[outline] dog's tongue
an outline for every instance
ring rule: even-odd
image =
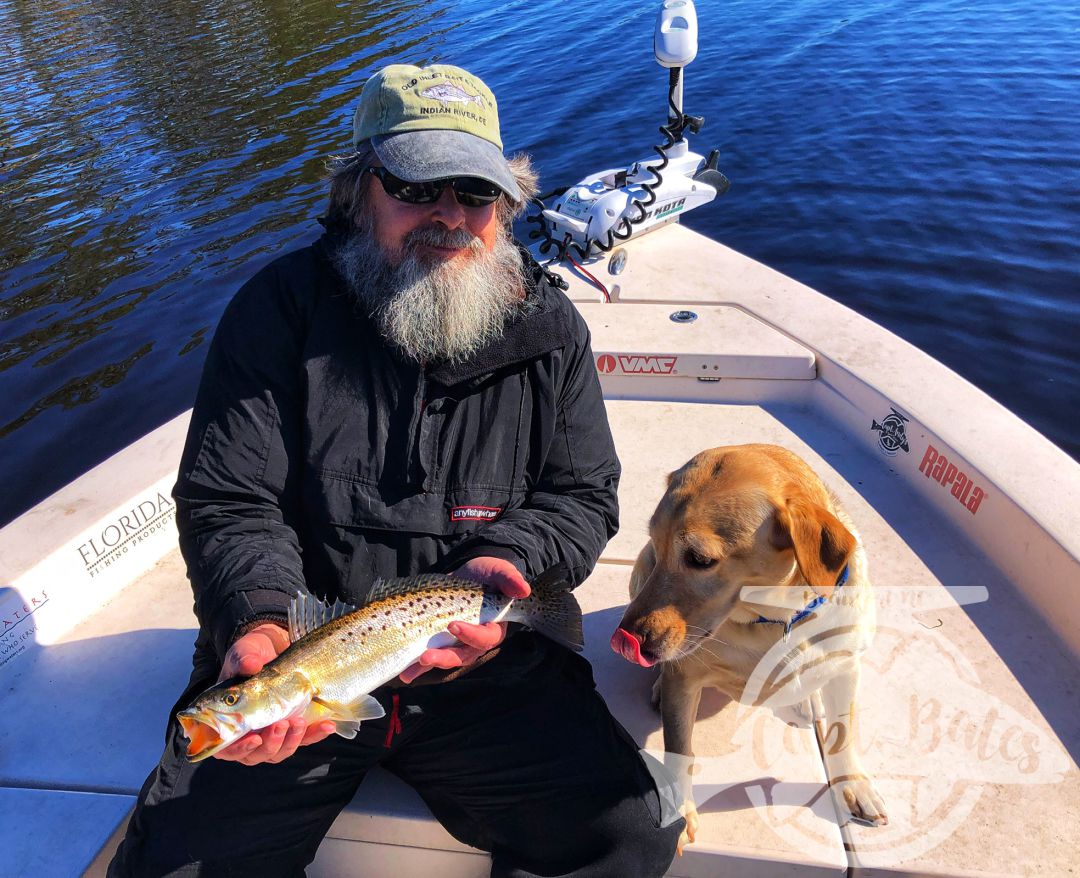
[[[630,662],[636,663],[644,667],[651,667],[656,663],[648,660],[642,656],[640,640],[621,627],[616,630],[611,639],[611,648]]]

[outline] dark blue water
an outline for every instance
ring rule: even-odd
[[[649,154],[665,114],[666,78],[650,52],[656,2],[398,2],[83,0],[0,0],[0,454],[4,474],[0,521],[6,521],[112,453],[190,405],[208,340],[224,304],[239,284],[273,256],[312,237],[323,200],[323,157],[347,148],[351,110],[366,76],[389,61],[460,63],[484,77],[500,99],[507,147],[532,153],[548,188]],[[821,0],[699,1],[701,50],[687,72],[686,109],[707,119],[695,149],[719,148],[733,187],[723,199],[686,217],[685,224],[792,275],[866,314],[939,358],[1033,424],[1075,457],[1080,452],[1071,417],[1080,380],[1080,6],[1074,0],[1042,2],[825,2]]]

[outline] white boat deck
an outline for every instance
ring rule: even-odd
[[[575,279],[571,291],[589,321],[624,474],[620,491],[622,527],[579,594],[585,612],[587,651],[608,704],[644,747],[659,755],[663,749],[659,718],[647,704],[654,673],[628,664],[606,646],[627,601],[627,580],[667,474],[702,449],[735,442],[775,442],[803,456],[837,493],[863,535],[879,600],[878,635],[863,662],[861,737],[864,763],[884,796],[891,823],[875,829],[839,825],[812,730],[797,716],[704,698],[693,739],[701,768],[694,785],[702,822],[698,839],[670,869],[671,876],[890,875],[1074,875],[1080,838],[1080,685],[1077,610],[1080,467],[943,367],[846,309],[686,229],[670,227],[630,243],[628,271],[604,281],[621,285],[619,302],[602,306],[591,288]],[[0,532],[0,575],[19,592],[2,597],[6,644],[33,625],[35,636],[0,658],[5,708],[0,738],[3,875],[100,875],[118,825],[159,754],[168,710],[187,678],[195,625],[188,588],[171,531],[155,535],[156,554],[123,553],[107,527],[170,482],[185,426],[179,418]],[[333,827],[309,873],[318,876],[486,875],[488,858],[457,843],[432,820],[416,795],[385,773],[374,772]],[[974,515],[949,489],[918,469],[932,445],[987,493]],[[895,408],[904,415],[909,450],[886,455],[874,427]],[[677,307],[696,310],[698,321],[679,325],[668,318]],[[128,522],[153,528],[152,503]],[[119,577],[112,585],[101,571],[108,560]],[[15,599],[28,607],[20,620],[12,616]]]

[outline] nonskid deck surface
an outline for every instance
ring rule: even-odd
[[[665,475],[702,448],[744,441],[777,442],[804,456],[838,494],[863,534],[877,586],[941,591],[940,585],[984,585],[991,599],[985,604],[912,613],[905,605],[881,610],[879,637],[867,658],[861,695],[866,763],[889,804],[890,827],[852,832],[856,853],[870,866],[943,874],[1068,874],[1080,808],[1074,762],[1063,754],[1077,743],[1076,669],[998,574],[987,568],[946,523],[922,512],[873,459],[849,448],[842,432],[806,408],[615,401],[608,408],[625,472],[620,493],[623,525],[592,577],[578,590],[586,615],[587,654],[594,665],[599,686],[615,713],[646,748],[659,754],[663,749],[659,718],[647,703],[654,673],[627,664],[606,646],[624,607],[630,564],[646,538],[648,518],[663,488]],[[84,836],[101,844],[160,753],[164,720],[187,675],[195,624],[181,560],[176,551],[101,611],[19,668],[7,681],[10,710],[0,737],[0,781],[13,814],[35,809],[38,848],[44,831],[63,831],[74,790],[108,793],[80,812],[98,827]],[[811,730],[792,716],[745,708],[715,696],[704,699],[693,742],[704,769],[697,787],[703,831],[670,873],[681,876],[782,874],[797,864],[805,874],[844,874],[848,863]],[[378,874],[364,870],[390,857],[420,867],[440,850],[446,874],[482,875],[487,862],[453,840],[428,815],[418,797],[390,776],[375,772],[332,830],[312,874]],[[359,858],[356,843],[377,848]],[[88,843],[84,863],[95,853]]]
[[[844,827],[844,838],[864,868],[922,874],[1069,874],[1080,835],[1080,789],[1075,760],[1080,741],[1080,702],[1076,664],[1007,581],[944,518],[927,509],[875,457],[851,446],[845,432],[813,410],[783,404],[768,407],[610,401],[607,406],[618,436],[634,438],[619,445],[624,467],[621,530],[604,555],[607,561],[630,562],[644,543],[648,517],[663,486],[655,473],[672,471],[699,449],[751,441],[779,443],[806,459],[838,496],[856,524],[868,551],[872,581],[879,594],[877,636],[864,661],[859,701],[863,762],[886,800],[891,823],[885,828]],[[765,849],[769,833],[783,838],[796,856],[824,850],[832,840],[809,820],[809,808],[750,807],[765,800],[812,803],[819,811],[829,800],[775,772],[769,760],[798,746],[765,725],[764,713],[713,700],[719,714],[703,724],[710,705],[704,704],[693,741],[706,769],[724,775],[738,765],[757,768],[756,783],[722,790],[713,804],[702,807],[712,836],[735,848],[749,836]],[[615,657],[600,657],[600,686],[625,677]],[[985,587],[987,600],[959,607],[945,586],[962,595]],[[757,820],[758,833],[730,819],[736,811]],[[646,747],[662,750],[662,738],[651,728]],[[811,745],[805,760],[815,764],[818,756]],[[783,735],[810,734],[784,728]]]
[[[1080,838],[1080,788],[1075,760],[1080,744],[1080,683],[1074,656],[1054,632],[1071,632],[1072,604],[1054,617],[1025,591],[970,538],[971,513],[912,467],[938,434],[909,420],[910,453],[884,454],[880,424],[896,397],[883,398],[877,389],[893,371],[881,359],[880,328],[869,345],[841,307],[726,249],[674,227],[630,243],[631,258],[622,282],[623,303],[598,305],[596,292],[572,276],[570,293],[589,321],[624,475],[620,488],[622,528],[579,593],[585,614],[586,651],[609,706],[646,749],[662,754],[660,722],[647,699],[656,672],[629,665],[606,645],[626,603],[630,565],[647,538],[647,523],[669,473],[703,448],[750,442],[775,442],[802,455],[837,494],[862,534],[879,599],[878,636],[864,658],[860,698],[863,759],[886,801],[891,824],[877,830],[839,825],[812,730],[792,713],[729,703],[714,693],[704,697],[693,738],[700,765],[694,788],[703,823],[697,841],[672,867],[670,875],[1069,875]],[[5,721],[0,727],[0,805],[19,822],[2,833],[12,874],[78,874],[110,835],[158,756],[169,710],[187,679],[195,629],[191,596],[176,550],[58,640],[4,665]],[[434,873],[463,878],[487,874],[488,859],[453,840],[430,816],[417,795],[386,773],[375,771],[333,826],[310,875],[345,876]],[[32,513],[26,533],[63,529],[69,542],[55,556],[79,557],[80,532],[109,512],[147,489],[126,487],[114,500],[98,500],[116,480],[104,467],[78,489]],[[147,466],[146,486],[170,480],[159,461],[177,459],[184,425],[173,424],[124,459],[120,480],[132,481],[131,466]],[[1029,528],[1022,533],[1023,575],[1038,568],[1054,539]],[[1039,513],[1063,547],[1073,511],[1044,504]],[[1050,492],[1052,453],[1038,446],[1029,476]],[[676,324],[667,313],[687,307],[700,311],[696,323]],[[803,327],[803,336],[777,330],[762,314]],[[32,558],[34,547],[20,537],[3,543]],[[801,312],[831,307],[832,311],[810,326]],[[1036,492],[1026,481],[1014,495],[1029,503]],[[816,353],[831,344],[844,355],[838,362]],[[954,597],[964,591],[985,601],[959,606]],[[681,270],[673,273],[662,257],[673,252]],[[918,377],[900,375],[897,394]],[[980,445],[973,440],[963,450],[977,459]],[[980,526],[999,506],[980,509]],[[1016,473],[996,471],[1002,485]]]

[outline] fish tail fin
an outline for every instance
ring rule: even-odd
[[[581,608],[573,593],[565,565],[559,565],[542,573],[530,585],[533,593],[527,598],[514,600],[507,618],[527,625],[550,639],[579,652],[584,649],[584,640]]]

